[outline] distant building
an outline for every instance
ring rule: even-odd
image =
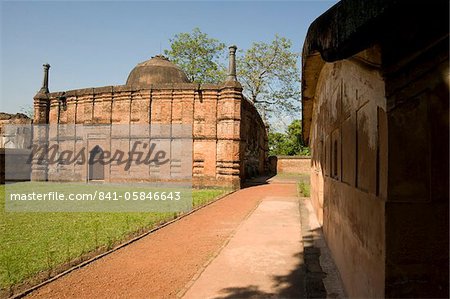
[[[139,64],[132,70],[125,85],[81,89],[50,93],[48,89],[48,75],[49,65],[45,65],[44,85],[34,98],[35,124],[63,125],[68,124],[83,124],[87,125],[100,124],[186,124],[192,126],[193,146],[193,157],[192,173],[194,186],[222,186],[239,187],[241,182],[252,175],[265,173],[267,158],[267,135],[265,125],[253,104],[243,97],[241,84],[236,80],[235,52],[237,47],[231,46],[230,51],[230,68],[227,81],[220,85],[191,83],[183,71],[163,56],[158,55],[149,60]],[[87,167],[78,165],[71,167],[59,164],[59,171],[83,181],[87,181],[93,178]],[[60,174],[50,171],[47,166],[33,165],[32,180],[60,180]],[[105,165],[100,178],[105,181],[114,181],[114,166]],[[104,145],[89,142],[89,153],[94,149],[103,150]],[[139,178],[147,179],[150,169],[146,169]]]
[[[26,125],[32,125],[32,120],[27,115],[20,113],[12,114],[0,112],[0,148],[21,149],[26,149],[30,147],[32,134],[30,126],[27,127]],[[17,132],[17,127],[15,131],[7,130],[7,125],[24,125],[21,129],[26,131],[21,132]]]
[[[31,128],[32,120],[27,115],[20,113],[12,114],[0,112],[0,184],[5,183],[5,156],[8,155],[8,161],[10,165],[18,165],[12,169],[8,170],[14,172],[13,177],[17,180],[30,180],[31,170],[31,165],[27,164],[26,162],[30,154],[30,150],[29,149],[31,144],[32,132]]]

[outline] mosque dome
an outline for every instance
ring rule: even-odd
[[[127,80],[126,85],[132,86],[145,87],[149,87],[153,84],[164,83],[190,83],[190,81],[187,77],[185,73],[178,66],[171,62],[165,57],[161,55],[157,55],[149,60],[138,64],[130,73]]]

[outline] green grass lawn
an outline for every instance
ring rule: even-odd
[[[111,248],[133,235],[150,229],[161,223],[173,219],[177,213],[133,212],[128,213],[84,212],[5,212],[5,186],[0,186],[0,289],[7,289],[12,286],[19,284],[41,272],[50,272],[58,266],[84,256],[96,250],[103,251]],[[194,207],[200,206],[229,191],[224,189],[203,189],[192,191],[192,199]]]

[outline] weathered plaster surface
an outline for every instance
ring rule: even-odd
[[[326,239],[342,275],[347,292],[351,297],[448,298],[449,228],[449,100],[448,66],[449,52],[449,1],[437,0],[430,6],[418,1],[375,0],[371,1],[343,0],[311,23],[303,48],[302,115],[304,140],[312,146],[313,161],[311,197],[316,211],[322,219]]]
[[[353,59],[324,64],[317,83],[313,113],[310,143],[312,150],[312,160],[311,191],[312,201],[319,219],[323,225],[325,236],[341,273],[343,280],[349,294],[364,297],[382,297],[384,293],[384,203],[386,199],[386,172],[381,173],[379,165],[387,163],[386,157],[380,155],[379,148],[386,147],[387,141],[386,136],[378,131],[385,114],[386,104],[383,81],[376,63],[377,57],[364,52]],[[370,64],[366,63],[359,57],[368,57],[374,62]]]

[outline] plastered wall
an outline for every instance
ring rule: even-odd
[[[387,175],[387,158],[386,101],[384,91],[384,85],[379,68],[376,64],[377,57],[368,52],[362,52],[354,58],[325,64],[320,73],[315,96],[311,136],[312,163],[311,186],[311,198],[320,222],[322,223],[325,236],[341,274],[346,290],[350,296],[367,297],[384,297],[385,228],[384,223]]]

